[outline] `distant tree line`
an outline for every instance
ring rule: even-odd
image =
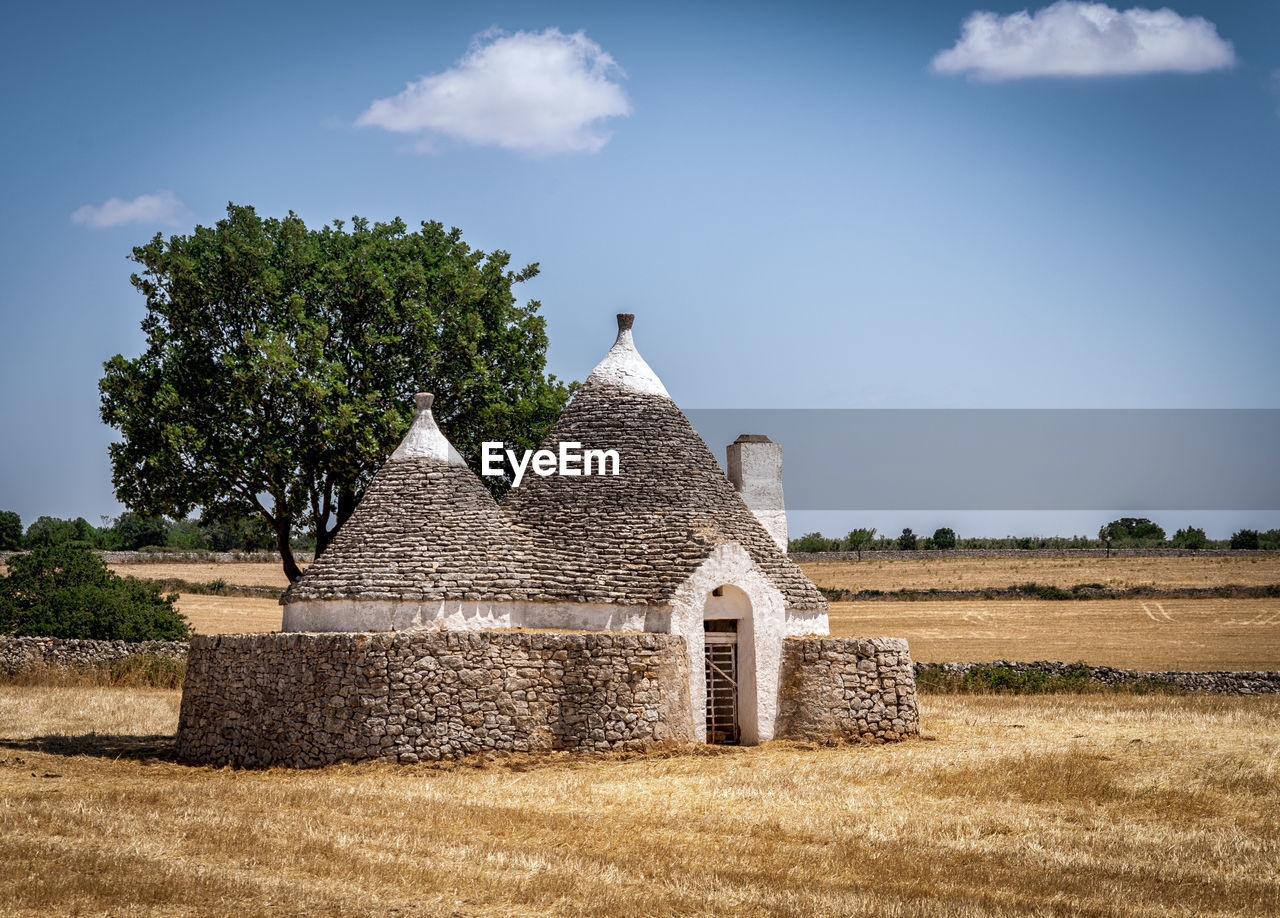
[[[260,517],[243,517],[217,520],[210,518],[172,520],[158,516],[147,516],[128,511],[115,518],[103,517],[101,526],[95,526],[83,518],[67,519],[41,516],[24,529],[20,515],[11,511],[0,511],[0,551],[31,550],[42,547],[71,546],[95,550],[122,551],[274,551],[277,543],[276,534]],[[293,548],[300,551],[314,551],[315,537],[305,532],[294,537]]]
[[[930,537],[922,537],[905,527],[898,537],[879,536],[875,528],[855,528],[842,538],[831,538],[817,532],[808,533],[789,541],[789,551],[810,553],[851,552],[861,557],[864,552],[963,549],[969,550],[1096,549],[1128,548],[1229,549],[1280,550],[1280,528],[1261,532],[1250,529],[1239,529],[1228,540],[1209,540],[1202,528],[1190,526],[1178,530],[1170,538],[1162,527],[1146,518],[1122,518],[1103,525],[1095,539],[1084,536],[1050,537],[961,538],[949,527],[938,528]]]

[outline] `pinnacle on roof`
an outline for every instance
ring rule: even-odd
[[[662,382],[636,349],[631,331],[634,320],[634,314],[619,313],[617,317],[618,335],[613,347],[587,378],[587,383],[595,380],[646,394],[670,397]]]
[[[417,410],[413,421],[407,433],[389,459],[393,461],[412,458],[433,459],[444,462],[449,465],[465,467],[465,462],[437,426],[432,411],[434,397],[433,393],[417,393],[414,397]]]

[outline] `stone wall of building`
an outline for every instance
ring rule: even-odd
[[[64,639],[45,637],[30,637],[0,636],[0,675],[13,676],[35,669],[50,667],[73,668],[88,667],[112,663],[123,658],[136,655],[151,655],[180,660],[186,657],[188,649],[187,642],[172,642],[152,641],[139,643],[120,641]]]
[[[777,736],[791,739],[893,741],[919,733],[919,719],[913,669],[906,640],[889,638],[862,640],[847,638],[790,638],[784,642]]]
[[[192,641],[176,745],[178,755],[185,760],[244,766],[286,765],[312,767],[346,760],[415,761],[459,757],[484,751],[611,751],[689,740],[690,716],[684,643],[678,636],[662,634],[515,632],[400,632],[199,636]]]

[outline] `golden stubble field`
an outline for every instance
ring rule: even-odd
[[[701,750],[626,760],[512,759],[450,767],[363,765],[312,771],[244,771],[182,766],[163,758],[176,721],[178,693],[151,690],[0,687],[0,914],[182,916],[241,914],[350,915],[756,916],[1261,915],[1280,913],[1280,699],[1147,696],[925,696],[921,708],[926,739],[887,746],[816,747],[779,742],[756,748]]]
[[[1280,599],[1209,599],[1042,601],[945,600],[836,602],[831,606],[831,632],[838,636],[894,636],[908,639],[914,659],[926,662],[1049,659],[1142,669],[1280,669]],[[1042,558],[948,558],[921,560],[878,560],[870,555],[862,562],[807,562],[801,567],[820,586],[849,589],[977,589],[1006,587],[1029,581],[1066,588],[1079,583],[1101,583],[1112,587],[1149,586],[1172,588],[1280,583],[1280,557]],[[272,598],[180,594],[179,606],[200,633],[273,632],[281,627],[281,606]],[[112,565],[120,575],[205,582],[220,579],[232,585],[282,587],[288,584],[278,563],[152,563]]]
[[[1229,585],[1254,586],[1280,583],[1280,553],[1264,556],[1240,557],[1209,557],[1191,556],[1152,557],[946,558],[914,560],[878,560],[873,553],[866,553],[862,561],[834,561],[804,562],[799,565],[817,586],[854,590],[938,589],[965,590],[1008,587],[1029,582],[1066,588],[1083,583],[1096,583],[1113,588],[1152,586],[1167,588],[1206,587]]]

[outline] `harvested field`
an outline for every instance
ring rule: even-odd
[[[196,594],[179,594],[178,608],[189,620],[197,633],[212,634],[271,632],[282,630],[282,609],[277,599],[261,597],[242,597]]]
[[[1112,600],[1086,601],[995,601],[967,600],[936,602],[840,602],[831,604],[830,618],[832,635],[863,637],[882,635],[907,638],[914,661],[928,662],[1011,660],[1055,660],[1149,670],[1280,670],[1280,599],[1176,600],[1158,601]]]
[[[0,889],[2,914],[279,915],[754,915],[985,916],[1020,915],[1258,915],[1279,912],[1280,699],[1149,696],[926,696],[922,727],[936,739],[876,747],[819,748],[780,743],[753,749],[726,748],[627,760],[519,759],[449,767],[364,765],[305,772],[191,768],[165,761],[166,739],[176,723],[177,694],[98,689],[75,700],[56,690],[2,688],[0,692]]]
[[[119,575],[154,580],[176,579],[196,583],[205,583],[221,579],[230,585],[286,588],[288,581],[279,562],[264,563],[258,562],[198,563],[121,563],[108,565]],[[298,565],[305,569],[308,563]]]
[[[1253,586],[1280,584],[1280,555],[1237,557],[1181,557],[1045,558],[944,558],[921,560],[882,560],[868,553],[863,561],[831,561],[805,562],[799,565],[817,586],[848,590],[945,589],[979,589],[1008,587],[1028,582],[1065,588],[1084,583],[1096,583],[1115,588],[1154,586],[1168,588],[1234,585]]]

